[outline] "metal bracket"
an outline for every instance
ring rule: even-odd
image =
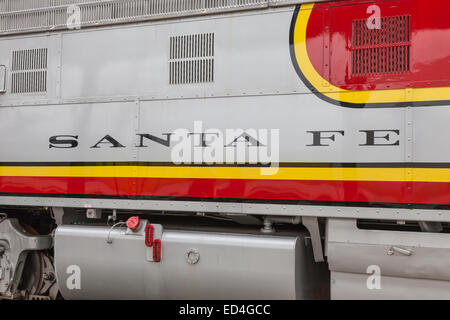
[[[64,209],[61,207],[53,207],[51,208],[52,214],[53,219],[54,217],[55,222],[58,226],[63,224]]]
[[[302,222],[309,232],[310,233],[313,250],[313,251],[315,262],[323,262],[324,260],[321,237],[319,227],[318,221],[317,217],[302,217]]]
[[[0,261],[3,261],[5,265],[5,271],[3,279],[0,279],[0,295],[13,295],[17,289],[21,278],[24,265],[28,252],[29,251],[36,251],[50,249],[53,245],[52,237],[50,235],[40,236],[33,236],[27,233],[22,227],[17,219],[6,219],[0,222],[0,247],[4,247],[4,252],[0,257]]]

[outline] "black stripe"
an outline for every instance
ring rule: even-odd
[[[239,167],[262,168],[268,168],[272,165],[258,164],[187,164],[177,165],[171,162],[0,162],[0,167],[4,166],[23,167],[73,167],[96,166],[135,166],[150,167],[154,166],[169,167]],[[358,163],[344,162],[340,163],[336,162],[284,162],[282,163],[274,164],[274,167],[287,168],[450,168],[450,163],[432,162],[419,162],[415,163],[407,162],[362,162]]]
[[[363,207],[399,209],[433,209],[450,210],[450,205],[434,204],[395,203],[379,202],[359,202],[337,201],[322,201],[298,200],[257,199],[227,198],[193,197],[172,197],[150,196],[113,195],[91,195],[65,194],[11,193],[0,193],[0,196],[38,198],[67,198],[68,200],[73,199],[100,199],[123,200],[135,200],[178,201],[205,202],[221,202],[228,203],[233,202],[237,203],[260,204],[296,205],[327,206]]]

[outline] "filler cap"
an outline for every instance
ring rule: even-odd
[[[138,228],[140,224],[140,220],[138,216],[134,216],[132,217],[131,217],[127,220],[126,224],[128,228],[134,231]]]

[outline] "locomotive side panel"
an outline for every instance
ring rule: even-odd
[[[309,91],[298,78],[292,68],[288,47],[288,33],[292,10],[279,9],[268,12],[257,12],[160,22],[158,23],[90,30],[63,34],[62,99],[69,99],[103,97],[125,97],[134,96],[152,99],[162,99],[273,94],[309,93]],[[185,69],[175,63],[204,62],[213,62],[212,68],[206,65],[185,66]],[[171,63],[175,66],[171,80]],[[90,50],[79,50],[87,46]]]
[[[435,8],[448,8],[448,0],[437,0],[424,5],[419,0],[323,1],[279,8],[272,1],[254,0],[255,10],[221,14],[208,8],[196,17],[152,18],[121,17],[129,12],[119,5],[115,11],[94,11],[109,3],[85,4],[91,12],[115,14],[80,30],[66,30],[56,23],[48,33],[11,35],[0,38],[0,73],[6,65],[6,91],[0,98],[0,273],[0,297],[57,297],[58,285],[66,298],[193,298],[192,290],[178,290],[195,286],[199,297],[229,298],[235,288],[245,284],[238,298],[328,296],[330,285],[332,298],[444,297],[436,288],[448,288],[448,279],[442,266],[447,254],[450,173],[447,125],[449,99],[448,74],[449,41],[434,41],[448,37],[448,22],[428,18]],[[384,290],[373,291],[364,272],[381,271]],[[67,284],[73,266],[82,268],[81,286]],[[120,278],[123,265],[139,270],[152,270],[151,274],[130,273]],[[169,270],[181,270],[183,277],[167,277]],[[54,13],[46,9],[39,10],[39,17]],[[29,22],[16,12],[17,22]],[[7,18],[0,26],[14,27]],[[134,6],[133,13],[150,7]],[[144,6],[153,1],[135,0]],[[272,263],[264,265],[265,253]],[[135,284],[123,290],[124,282]],[[261,286],[273,288],[262,293]],[[83,250],[92,241],[92,249]],[[4,247],[5,239],[13,245]]]
[[[276,9],[269,12],[220,16],[209,19],[193,20],[62,33],[60,58],[61,76],[60,105],[47,106],[5,107],[2,112],[13,119],[1,129],[15,138],[16,151],[2,154],[3,162],[54,162],[85,163],[81,168],[51,168],[51,163],[28,169],[29,175],[45,177],[50,185],[54,179],[75,179],[76,183],[64,183],[61,188],[43,188],[51,195],[66,194],[92,196],[168,196],[242,199],[374,203],[410,203],[405,173],[402,165],[405,161],[405,109],[380,109],[364,110],[341,108],[316,98],[300,80],[291,64],[288,40],[292,9]],[[254,169],[181,168],[179,173],[167,173],[171,168],[159,169],[160,164],[172,163],[174,142],[169,135],[181,128],[191,131],[200,119],[204,130],[215,129],[225,133],[227,129],[279,130],[279,154],[271,161],[282,167],[273,174],[261,177]],[[14,183],[14,169],[4,166],[3,171],[5,195],[24,194],[29,187],[23,182]],[[391,173],[371,167],[370,163],[395,163]],[[187,181],[188,190],[180,193],[171,191],[181,181]],[[120,162],[151,163],[150,168],[137,168]],[[146,185],[145,179],[151,181],[150,186],[135,194],[134,183]],[[40,129],[20,127],[31,117]],[[237,137],[229,137],[222,142],[224,152]],[[128,187],[111,190],[111,180]],[[201,190],[204,186],[209,191],[189,192],[190,184]],[[351,168],[359,163],[368,163],[369,168]],[[13,149],[7,140],[2,142],[5,149]],[[20,128],[21,134],[10,134]],[[90,50],[79,50],[87,45]],[[235,182],[240,186],[236,193]]]

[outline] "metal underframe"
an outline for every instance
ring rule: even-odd
[[[422,209],[408,209],[365,207],[298,205],[248,203],[228,202],[215,202],[156,200],[90,199],[86,198],[81,199],[73,198],[41,198],[0,196],[0,205],[11,206],[65,207],[68,208],[94,208],[128,210],[148,210],[174,212],[234,213],[239,214],[264,215],[293,216],[333,218],[372,219],[406,221],[450,222],[450,211],[446,210]]]

